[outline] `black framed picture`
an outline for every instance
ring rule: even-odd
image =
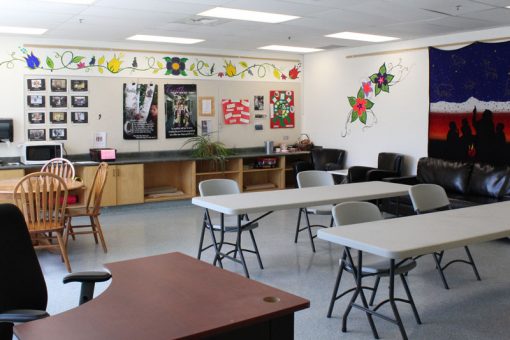
[[[27,105],[30,107],[34,108],[38,108],[45,107],[45,96],[43,95],[28,95],[27,98]]]
[[[27,80],[27,90],[31,92],[46,91],[46,80],[43,78],[30,78],[28,79]]]
[[[65,128],[50,128],[49,131],[50,139],[53,140],[66,140],[67,138],[67,129]]]
[[[50,82],[50,87],[52,92],[67,92],[67,79],[51,79]]]
[[[54,108],[63,108],[67,107],[67,96],[50,96],[50,106]]]
[[[81,108],[88,107],[88,96],[71,96],[71,103],[72,107],[77,107]]]
[[[71,121],[74,123],[82,124],[83,123],[88,123],[88,112],[71,112]]]
[[[28,140],[31,141],[45,141],[46,139],[46,130],[44,129],[28,129]]]
[[[55,112],[50,112],[50,122],[54,124],[63,124],[67,123],[67,112],[63,111],[59,111]]]
[[[45,112],[39,111],[37,112],[28,112],[28,120],[30,124],[44,124],[45,122]]]
[[[71,80],[71,91],[74,92],[87,92],[88,90],[88,80]]]

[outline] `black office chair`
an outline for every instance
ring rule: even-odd
[[[22,213],[14,204],[0,204],[1,235],[0,240],[0,270],[2,274],[0,281],[0,340],[11,340],[13,335],[13,324],[35,320],[49,316],[45,310],[47,306],[47,290],[45,280],[39,264],[25,220]],[[110,279],[111,275],[106,272],[83,272],[70,274],[65,277],[64,283],[73,282],[82,282],[79,305],[89,301],[93,296],[95,282],[103,282]]]
[[[294,178],[296,178],[297,174],[302,171],[313,170],[317,170],[326,171],[344,169],[345,157],[346,152],[345,150],[329,148],[316,148],[311,150],[310,155],[310,161],[301,161],[294,163],[293,168],[294,174]],[[336,183],[340,181],[335,181]]]
[[[353,166],[349,168],[347,178],[348,182],[350,183],[381,180],[387,177],[397,177],[401,176],[401,170],[403,159],[403,155],[394,153],[379,153],[378,158],[378,164],[377,168],[362,166]]]

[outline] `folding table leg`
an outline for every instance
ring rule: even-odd
[[[242,223],[242,216],[238,214],[238,228],[237,233],[236,248],[236,252],[239,251],[240,258],[245,274],[245,275],[248,279],[250,277],[248,271],[245,260],[243,252],[241,247],[241,243]]]
[[[408,339],[406,332],[401,319],[395,302],[394,294],[394,290],[395,268],[395,259],[391,259],[390,261],[389,292],[389,298],[390,304],[394,314],[395,318],[403,339],[406,340]]]

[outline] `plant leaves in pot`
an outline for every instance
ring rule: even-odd
[[[211,133],[202,135],[189,138],[184,142],[183,147],[187,145],[191,145],[191,152],[192,156],[197,158],[212,159],[217,167],[218,165],[220,171],[224,171],[225,167],[226,157],[233,154],[232,150],[227,149],[223,143],[219,141],[211,141]]]

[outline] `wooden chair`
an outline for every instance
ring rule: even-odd
[[[71,268],[67,253],[65,241],[63,235],[65,227],[65,212],[67,201],[68,190],[64,180],[59,176],[52,173],[44,172],[37,172],[24,176],[16,185],[14,191],[14,199],[16,204],[23,214],[29,231],[34,241],[34,247],[39,248],[52,248],[60,251],[68,272],[71,272]],[[57,239],[57,244],[51,242]]]
[[[93,234],[96,245],[98,242],[98,234],[104,251],[106,253],[107,249],[101,226],[99,220],[101,205],[101,201],[103,192],[107,177],[108,164],[104,162],[99,164],[90,190],[87,198],[86,205],[81,207],[70,207],[66,209],[66,216],[67,234],[66,243],[69,236],[75,239],[75,235],[82,234]],[[72,217],[89,217],[90,221],[90,224],[76,225],[72,225]],[[73,229],[80,228],[85,228],[90,226],[91,230],[78,232]]]
[[[74,167],[71,162],[67,159],[63,158],[53,158],[44,164],[40,172],[49,172],[57,175],[64,178],[71,178],[71,179],[75,177],[75,171]]]

